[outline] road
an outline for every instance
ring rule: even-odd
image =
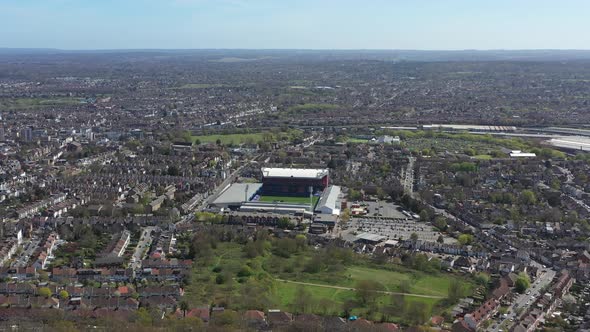
[[[281,279],[274,279],[277,281],[302,285],[312,286],[319,287],[336,289],[343,290],[355,291],[356,289],[354,288],[339,286],[320,284],[293,281]],[[441,296],[427,295],[420,294],[404,293],[398,292],[380,291],[375,291],[375,292],[384,294],[389,295],[402,295],[416,297],[436,299],[442,299],[445,298]]]
[[[28,262],[35,251],[38,247],[40,243],[40,239],[36,234],[30,241],[23,245],[23,250],[21,254],[14,260],[11,266],[17,268],[26,267]]]
[[[411,157],[408,157],[409,162],[408,163],[405,171],[402,175],[403,179],[403,186],[406,193],[410,195],[410,198],[414,196],[413,190],[414,176],[414,166],[415,158],[410,156]]]
[[[136,247],[132,256],[131,263],[131,267],[135,270],[141,269],[141,262],[143,259],[153,240],[151,234],[152,231],[156,230],[156,227],[149,226],[143,229],[140,239]]]
[[[507,317],[500,318],[498,323],[494,323],[486,330],[492,332],[499,332],[500,329],[508,331],[511,326],[515,324],[520,318],[515,311],[519,309],[528,307],[533,303],[541,296],[542,296],[541,291],[544,287],[550,284],[556,274],[555,270],[547,269],[546,272],[539,276],[527,291],[527,294],[530,290],[530,295],[524,294],[519,295],[509,308],[508,311]],[[526,311],[524,310],[518,311],[523,313]]]

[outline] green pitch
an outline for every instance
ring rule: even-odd
[[[281,196],[263,196],[258,200],[261,202],[280,202],[298,204],[304,204],[308,205],[310,201],[309,197],[301,197]],[[319,200],[319,197],[315,196],[313,196],[313,206],[315,206]]]

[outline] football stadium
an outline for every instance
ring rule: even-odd
[[[229,186],[212,202],[212,206],[226,210],[248,212],[263,212],[299,215],[311,215],[315,213],[340,215],[340,187],[330,185],[329,169],[279,168],[261,168],[261,183],[235,183]]]

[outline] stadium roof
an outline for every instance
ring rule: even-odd
[[[213,204],[230,204],[234,203],[238,204],[245,201],[246,195],[249,201],[263,185],[259,183],[235,183],[230,186],[213,201]]]
[[[511,157],[536,157],[536,154],[534,153],[525,153],[519,150],[518,150],[511,151],[510,156]]]
[[[328,169],[311,169],[289,168],[262,168],[262,173],[265,178],[301,178],[316,179],[320,179],[328,175],[329,171]]]

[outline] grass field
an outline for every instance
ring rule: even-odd
[[[348,143],[369,143],[369,140],[365,139],[355,138],[350,137],[345,141]]]
[[[279,196],[263,196],[258,200],[261,202],[283,202],[287,203],[304,204],[309,204],[310,199],[308,198],[310,197],[301,197]],[[313,201],[313,205],[315,206],[319,200],[319,197],[315,196],[314,195],[312,199]]]
[[[312,260],[315,251],[310,248],[287,257],[280,257],[270,252],[263,256],[247,259],[244,253],[244,246],[236,243],[223,242],[218,244],[207,262],[194,267],[191,282],[187,287],[185,299],[194,306],[210,303],[232,304],[234,309],[252,309],[254,299],[243,299],[251,287],[264,287],[269,293],[252,294],[256,299],[269,298],[265,303],[266,309],[273,308],[289,311],[295,311],[295,303],[302,290],[308,294],[313,305],[309,312],[325,315],[341,315],[345,304],[355,300],[357,293],[349,288],[355,288],[359,280],[374,280],[383,285],[386,292],[398,292],[402,283],[410,283],[409,294],[405,296],[406,304],[417,303],[431,309],[434,314],[441,314],[446,308],[442,298],[446,297],[452,279],[460,280],[467,293],[475,287],[472,282],[455,275],[440,273],[427,274],[397,265],[387,264],[387,268],[362,264],[365,259],[347,266],[341,270],[327,270],[316,273],[305,272],[304,266]],[[381,313],[362,306],[355,306],[350,313],[378,321],[381,317]],[[375,303],[379,308],[391,304],[392,295],[383,294],[376,297]],[[248,265],[252,273],[246,280],[238,275]],[[390,314],[388,320],[398,321],[402,318]],[[219,285],[216,280],[221,274],[226,281]],[[423,295],[431,297],[420,297],[415,295]]]
[[[60,98],[27,98],[5,99],[0,99],[0,108],[6,109],[21,110],[35,109],[40,108],[56,106],[72,105],[81,104],[82,102],[80,98],[68,97],[62,97]]]
[[[482,155],[477,155],[473,157],[473,158],[481,160],[491,160],[492,158],[492,156],[490,155],[484,154]]]
[[[245,134],[233,134],[219,135],[221,134],[212,135],[192,136],[193,143],[198,140],[202,143],[215,143],[219,139],[222,144],[226,145],[233,144],[256,143],[263,140],[263,133],[247,133]]]

